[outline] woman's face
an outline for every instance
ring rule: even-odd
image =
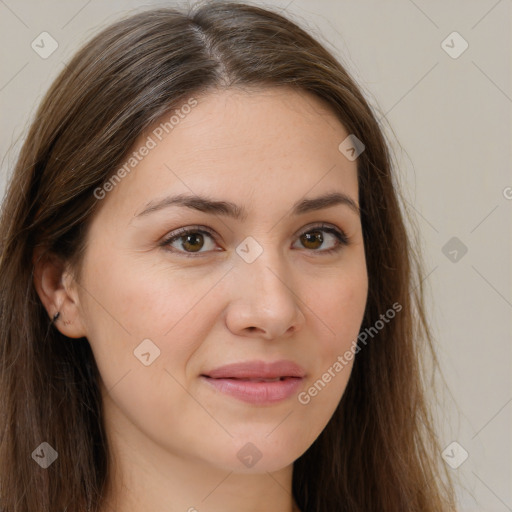
[[[349,135],[334,115],[313,96],[284,89],[230,90],[190,99],[186,106],[163,117],[132,147],[137,154],[104,197],[90,227],[78,295],[79,313],[101,374],[105,417],[109,429],[133,451],[151,445],[177,456],[238,472],[275,471],[293,463],[314,441],[327,424],[345,390],[353,362],[334,372],[335,363],[352,345],[359,332],[367,297],[367,277],[360,216],[348,201],[358,204],[357,162],[349,159],[337,148]],[[349,199],[327,204],[313,200],[336,193]],[[177,196],[206,198],[217,206],[205,206],[202,200],[170,201]],[[297,367],[264,365],[285,360]],[[238,367],[216,372],[219,367],[241,363]],[[288,377],[281,382],[268,382],[271,376]],[[189,234],[178,233],[183,227],[191,230]]]

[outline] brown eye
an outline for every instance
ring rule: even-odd
[[[312,231],[302,235],[300,238],[302,243],[306,248],[311,249],[316,249],[320,248],[324,240],[321,231]]]
[[[181,253],[186,256],[191,255],[195,253],[199,254],[208,252],[215,247],[215,243],[213,235],[204,230],[195,228],[185,228],[174,232],[160,244],[173,252]],[[210,241],[211,247],[206,243],[209,237]],[[201,250],[206,246],[206,250]]]
[[[302,246],[312,252],[322,254],[322,255],[336,252],[340,250],[345,246],[349,245],[349,240],[345,233],[339,229],[328,225],[323,224],[320,226],[314,226],[307,231],[303,232],[299,237],[299,241]]]
[[[180,237],[180,238],[185,240],[182,243],[182,247],[188,251],[196,252],[201,249],[204,243],[204,239],[202,234],[198,233],[193,233]]]

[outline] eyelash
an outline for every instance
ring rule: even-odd
[[[198,255],[205,254],[212,251],[198,252],[195,253],[177,250],[173,248],[170,248],[170,244],[177,240],[184,237],[189,234],[197,233],[209,235],[216,243],[215,236],[212,231],[204,226],[189,226],[191,227],[181,228],[173,232],[158,244],[173,253],[177,253],[186,257],[198,257]],[[339,251],[344,247],[349,245],[350,243],[349,237],[340,229],[322,223],[322,224],[312,226],[298,235],[299,238],[305,234],[315,231],[323,231],[331,234],[335,236],[337,240],[337,244],[330,249],[324,250],[315,250],[311,249],[310,251],[320,253],[324,255],[334,253]]]

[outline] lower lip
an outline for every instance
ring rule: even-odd
[[[301,386],[303,378],[287,378],[281,381],[265,382],[259,382],[236,379],[222,378],[218,379],[202,376],[203,379],[219,391],[232,396],[245,402],[256,404],[272,404],[286,399],[295,394]]]

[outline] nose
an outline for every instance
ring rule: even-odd
[[[276,259],[269,256],[269,251],[264,251],[262,255],[250,264],[240,261],[232,276],[235,283],[233,297],[227,308],[226,319],[227,326],[233,334],[263,338],[269,340],[289,336],[301,329],[305,321],[302,311],[304,305],[296,290],[297,286],[291,277],[291,272],[283,265],[278,263]]]

